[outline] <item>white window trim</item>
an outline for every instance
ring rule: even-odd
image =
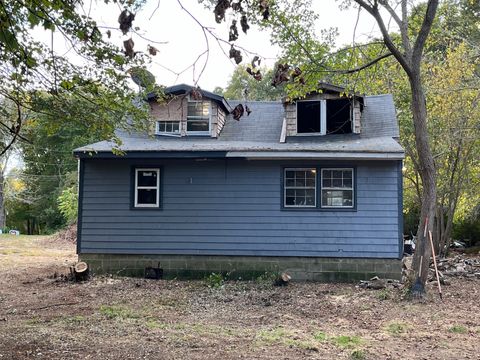
[[[157,120],[156,123],[155,133],[156,135],[171,134],[180,134],[181,121],[179,120]],[[159,123],[163,123],[161,122],[178,122],[179,124],[179,131],[165,132],[159,130]]]
[[[192,135],[210,135],[212,130],[212,110],[211,101],[206,100],[192,100],[189,96],[187,103],[187,110],[185,128],[187,134]],[[188,131],[188,121],[190,117],[194,121],[196,117],[198,120],[202,120],[205,118],[202,116],[188,116],[188,103],[191,103],[206,102],[208,101],[209,105],[209,112],[208,121],[209,127],[208,131]]]
[[[313,100],[298,100],[295,105],[296,107],[296,133],[297,135],[306,136],[311,136],[326,135],[326,100],[317,99],[317,100],[311,99]],[[320,132],[312,133],[299,133],[298,130],[298,103],[301,102],[320,102]]]
[[[314,168],[284,168],[283,181],[283,206],[286,208],[316,208],[317,206],[317,179],[318,175],[317,172],[317,168],[313,167]],[[315,182],[314,191],[315,189],[314,205],[287,205],[286,202],[286,193],[287,189],[286,182],[286,172],[289,171],[310,171],[312,170],[316,171],[315,172]],[[299,189],[312,189],[312,187],[302,187]],[[299,187],[288,187],[288,189],[294,189]]]
[[[320,181],[320,208],[325,208],[350,209],[355,207],[355,173],[354,168],[321,168]],[[323,187],[323,170],[331,171],[329,170],[351,170],[352,176],[352,187],[350,188],[326,187]],[[352,206],[335,206],[323,205],[323,190],[339,191],[350,190],[352,191]]]
[[[134,208],[159,208],[160,192],[160,168],[135,168],[135,176],[134,199]],[[138,173],[141,171],[147,171],[156,172],[157,176],[157,182],[156,186],[138,186]],[[138,190],[142,189],[157,189],[156,196],[156,204],[138,204]]]

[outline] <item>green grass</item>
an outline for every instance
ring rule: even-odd
[[[353,347],[362,343],[362,339],[357,336],[342,335],[332,338],[332,342],[336,345],[341,348],[353,348]]]
[[[317,332],[313,335],[313,338],[317,341],[318,341],[322,342],[327,340],[327,336],[326,333],[325,333],[321,331]]]
[[[390,334],[395,335],[400,335],[406,333],[406,332],[408,329],[408,325],[405,324],[400,322],[391,322],[387,327],[386,329]]]
[[[136,313],[129,308],[125,306],[117,305],[107,306],[109,305],[102,305],[100,308],[100,313],[105,316],[109,319],[136,319],[140,317],[139,314]]]
[[[164,323],[161,323],[155,320],[148,320],[145,324],[146,327],[151,330],[158,329],[167,329],[168,327],[168,325]]]
[[[455,325],[449,328],[449,332],[459,334],[464,334],[468,332],[468,330],[465,326],[459,325]]]
[[[268,330],[264,330],[260,331],[257,335],[262,341],[270,344],[275,343],[279,343],[289,347],[294,347],[309,350],[318,350],[317,345],[312,339],[303,339],[294,333],[285,329],[281,327],[276,327],[278,328]]]

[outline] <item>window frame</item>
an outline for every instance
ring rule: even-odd
[[[185,130],[187,135],[209,135],[211,134],[212,124],[211,125],[212,119],[212,106],[211,101],[207,100],[192,100],[189,96],[187,103],[186,119]],[[188,128],[188,124],[189,120],[198,121],[205,121],[207,117],[201,116],[189,116],[188,113],[188,107],[189,103],[204,103],[204,102],[208,103],[208,109],[209,113],[208,116],[208,130],[204,131],[189,131]]]
[[[132,175],[131,198],[131,208],[138,210],[157,210],[161,208],[161,183],[162,185],[161,177],[163,173],[162,168],[157,166],[153,167],[147,166],[133,166],[132,169]],[[138,173],[141,171],[151,171],[157,173],[157,181],[156,186],[142,186],[139,189],[138,183]],[[155,204],[138,204],[138,190],[140,189],[156,189],[157,191]]]
[[[281,177],[279,198],[280,206],[280,210],[285,211],[300,211],[338,212],[357,212],[357,177],[356,175],[357,169],[355,165],[347,164],[343,166],[339,166],[335,164],[330,165],[327,161],[326,165],[308,164],[309,163],[299,165],[293,164],[288,164],[281,167],[279,176]],[[316,207],[294,206],[285,206],[286,197],[285,186],[286,179],[285,174],[286,169],[290,170],[293,169],[316,169]],[[328,170],[333,169],[347,169],[352,170],[352,200],[353,206],[349,207],[328,207],[326,206],[322,207],[322,186],[322,169]]]
[[[319,198],[320,204],[321,209],[355,209],[356,205],[355,190],[356,181],[355,170],[353,167],[321,167],[320,170],[320,200]],[[325,190],[336,191],[352,191],[352,206],[335,206],[323,205],[323,193],[324,189],[323,182],[323,172],[326,170],[337,171],[341,171],[350,170],[352,174],[352,184],[350,188],[326,187]]]
[[[180,135],[181,131],[180,132],[181,125],[181,121],[179,120],[158,120],[156,121],[155,130],[155,134],[158,135],[166,135],[164,134],[171,135]],[[178,131],[160,131],[159,126],[160,128],[160,123],[178,123]]]
[[[317,208],[318,200],[317,192],[318,176],[318,170],[316,167],[312,167],[290,168],[287,167],[283,169],[283,199],[282,203],[284,208],[291,209],[291,208],[296,209],[313,209]],[[314,198],[315,202],[314,205],[286,205],[286,197],[287,189],[298,189],[297,187],[291,187],[287,188],[286,183],[286,171],[308,171],[310,170],[315,170],[315,184],[314,188],[315,192]],[[306,187],[300,188],[301,189],[313,189],[310,187]]]
[[[308,100],[297,100],[295,104],[296,114],[296,134],[300,136],[313,136],[326,135],[326,129],[327,125],[326,120],[326,114],[327,110],[326,105],[326,100],[324,99],[312,99]],[[300,133],[298,131],[299,124],[298,109],[298,103],[300,103],[301,102],[319,102],[320,104],[320,120],[319,118],[320,126],[320,132],[316,132]]]

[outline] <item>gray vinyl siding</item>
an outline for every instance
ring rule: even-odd
[[[82,179],[79,253],[140,254],[233,255],[398,258],[401,220],[399,198],[399,161],[360,162],[352,163],[261,161],[225,159],[203,161],[187,160],[140,160],[120,159],[114,160],[84,159]],[[302,167],[307,166],[355,167],[356,171],[356,209],[347,211],[282,209],[282,172],[284,167]],[[132,184],[132,166],[161,167],[161,209],[135,209],[131,208]]]

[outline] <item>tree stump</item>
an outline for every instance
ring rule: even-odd
[[[73,275],[74,280],[78,282],[80,281],[84,281],[88,279],[89,271],[88,265],[84,262],[78,262],[76,265],[71,268]]]

